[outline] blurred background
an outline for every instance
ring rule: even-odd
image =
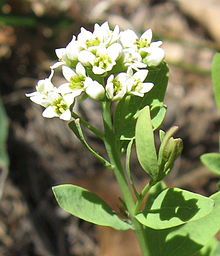
[[[153,29],[154,40],[162,40],[170,70],[170,77],[165,102],[168,107],[163,129],[167,131],[173,124],[180,127],[177,136],[182,138],[184,143],[183,154],[178,160],[173,171],[166,180],[168,186],[177,186],[208,196],[217,190],[216,185],[219,179],[201,165],[199,158],[201,154],[218,151],[219,114],[214,99],[211,78],[211,67],[213,55],[220,49],[220,0],[119,0],[0,0],[0,93],[9,121],[9,133],[7,146],[10,162],[8,177],[1,170],[0,183],[0,191],[2,195],[0,202],[0,255],[5,256],[112,256],[140,256],[133,235],[128,232],[121,233],[107,228],[97,228],[90,224],[65,214],[57,205],[51,191],[52,185],[66,183],[78,184],[102,196],[116,210],[119,204],[118,197],[120,193],[111,172],[105,170],[102,166],[78,141],[68,128],[67,123],[57,119],[47,120],[41,116],[42,109],[25,97],[25,93],[33,91],[38,80],[47,77],[50,72],[49,68],[56,60],[55,49],[66,46],[73,34],[78,35],[81,26],[93,31],[94,24],[108,21],[111,26],[119,25],[121,29],[133,29],[138,33],[142,33],[149,28]],[[99,105],[87,99],[82,105],[76,105],[76,109],[85,119],[101,129],[102,125],[99,113]],[[134,155],[132,165],[135,180],[141,187],[145,175],[137,163]],[[105,154],[103,146],[91,133],[86,133],[87,140],[100,153]],[[55,80],[60,82],[61,77],[56,75]]]

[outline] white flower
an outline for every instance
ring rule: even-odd
[[[151,29],[149,29],[143,33],[139,40],[139,38],[138,37],[135,32],[129,29],[121,32],[120,33],[120,40],[124,48],[131,48],[140,49],[145,47],[149,47],[150,44],[152,39],[152,33]]]
[[[129,52],[135,52],[135,51],[139,53],[142,59],[141,61],[137,58],[136,63],[143,61],[141,62],[143,62],[149,66],[156,66],[160,64],[164,57],[164,52],[162,48],[160,48],[162,42],[160,41],[155,42],[151,42],[152,38],[152,33],[151,29],[149,29],[143,33],[139,39],[135,32],[131,30],[126,30],[121,32],[120,35],[120,40],[124,48]],[[137,70],[138,69],[137,64],[135,64],[134,65],[135,61],[133,61],[133,68]],[[129,62],[129,58],[125,58],[125,62]],[[138,55],[133,53],[132,56],[136,56]],[[139,67],[142,68],[144,67]]]
[[[153,42],[150,47],[147,49],[146,50],[147,55],[146,56],[143,61],[149,66],[155,66],[159,65],[164,58],[165,54],[163,49],[159,47],[155,44],[154,46]]]
[[[71,112],[69,108],[72,103],[73,102],[69,102],[65,97],[60,94],[56,92],[50,92],[48,95],[48,102],[49,104],[45,109],[42,114],[43,117],[49,118],[58,117],[63,120],[65,120],[67,121],[71,119]]]
[[[100,45],[100,41],[101,42],[98,36],[95,36],[94,33],[91,32],[82,27],[80,32],[77,38],[79,45],[83,48],[81,49],[89,50],[96,49],[97,46]]]
[[[27,93],[26,96],[29,97],[30,97],[31,101],[33,101],[35,103],[45,107],[49,104],[48,101],[48,93],[55,91],[56,91],[56,86],[55,88],[51,81],[52,77],[53,77],[54,71],[51,71],[50,77],[42,80],[39,80],[36,86],[36,91],[31,93]]]
[[[62,66],[62,71],[65,78],[68,82],[69,83],[65,83],[59,86],[58,91],[60,93],[63,95],[67,95],[71,100],[71,97],[73,102],[75,98],[75,97],[79,96],[84,90],[84,83],[86,79],[86,74],[85,69],[80,62],[76,65],[76,69],[75,71],[69,67],[67,66]]]
[[[127,84],[127,93],[138,96],[143,97],[145,93],[151,90],[154,85],[153,83],[148,82],[144,82],[145,78],[146,79],[148,72],[149,71],[145,69],[137,71],[134,75],[132,69],[129,69],[128,72],[130,78]]]
[[[84,28],[81,28],[81,32],[79,34],[77,38],[79,44],[83,49],[88,50],[94,53],[96,53],[95,52],[99,45],[105,45],[103,46],[108,47],[112,44],[116,42],[119,38],[119,28],[117,25],[114,30],[115,31],[110,30],[108,23],[109,22],[106,22],[101,25],[101,26],[96,23],[94,27],[94,31],[93,33],[89,31]]]
[[[100,42],[104,44],[107,47],[114,43],[118,41],[119,37],[119,27],[120,26],[116,25],[113,31],[109,28],[108,22],[106,20],[101,26],[97,24],[95,24],[94,29],[94,33],[93,33],[96,38],[99,38]]]
[[[105,90],[103,86],[99,83],[97,81],[93,81],[91,78],[87,77],[87,79],[85,81],[85,91],[88,96],[93,99],[97,101],[103,100],[105,96]]]
[[[100,75],[105,73],[106,72],[111,70],[116,63],[116,61],[120,56],[122,52],[122,48],[120,44],[119,43],[115,43],[113,44],[107,48],[103,47],[105,46],[100,46],[97,50],[97,51],[93,64],[92,70],[94,74]]]
[[[127,83],[127,81],[128,77],[126,73],[119,73],[115,78],[114,75],[110,75],[107,81],[106,88],[106,92],[107,98],[108,98],[112,101],[117,101],[122,99],[126,93]]]
[[[133,48],[127,48],[123,50],[124,58],[124,64],[127,68],[128,67],[132,68],[137,71],[140,68],[146,68],[147,66],[148,65],[142,62],[142,58],[139,52],[138,52]]]
[[[87,50],[83,50],[79,53],[78,60],[85,66],[92,66],[94,63],[95,59],[95,55],[91,52]]]
[[[66,48],[60,48],[55,50],[57,56],[59,60],[59,61],[55,63],[55,64],[50,67],[53,69],[59,67],[59,66],[64,64],[71,67],[75,67],[76,64],[78,60],[78,57],[79,53],[81,50],[82,49],[78,42],[77,40],[76,42],[76,38],[74,35],[71,41],[67,46]]]

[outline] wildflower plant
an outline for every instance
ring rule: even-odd
[[[122,231],[131,229],[135,232],[143,256],[171,256],[214,255],[203,253],[207,251],[213,252],[218,244],[214,238],[220,227],[220,193],[215,194],[208,198],[179,188],[167,188],[163,181],[173,168],[175,161],[182,152],[182,139],[173,137],[178,128],[173,126],[166,132],[159,129],[165,117],[166,107],[163,102],[168,80],[168,67],[164,60],[164,51],[161,47],[162,41],[152,42],[152,32],[149,28],[139,38],[133,30],[120,31],[118,25],[112,30],[106,22],[101,25],[95,24],[93,33],[82,27],[78,37],[74,36],[69,44],[65,48],[55,49],[58,60],[51,68],[51,73],[49,77],[38,82],[35,92],[25,94],[34,102],[41,105],[44,109],[42,116],[49,118],[57,117],[69,122],[69,127],[86,148],[109,169],[113,172],[121,190],[124,210],[128,216],[123,218],[111,209],[101,198],[85,189],[71,184],[59,185],[52,188],[59,206],[72,215],[95,224],[109,227]],[[100,131],[74,112],[74,104],[80,97],[81,105],[87,97],[100,103],[103,122],[104,132]],[[139,163],[146,174],[146,184],[142,191],[138,191],[130,168],[131,150],[135,147]],[[106,159],[94,150],[87,142],[81,128],[82,124],[102,140],[105,146],[108,158]],[[53,84],[53,76],[57,69],[61,69],[66,82],[58,86]],[[155,147],[155,133],[159,133],[160,145]],[[125,164],[122,163],[122,154],[125,154]],[[117,105],[113,111],[111,107],[113,102]]]

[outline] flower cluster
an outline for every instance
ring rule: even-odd
[[[49,77],[38,82],[35,92],[26,94],[31,100],[45,108],[42,116],[50,118],[58,117],[64,120],[70,120],[71,116],[71,107],[75,103],[75,98],[84,93],[91,98],[98,101],[106,100],[117,101],[123,98],[126,94],[130,94],[142,97],[153,87],[153,83],[145,82],[148,72],[148,67],[159,65],[164,57],[164,51],[161,47],[162,41],[152,42],[152,32],[149,28],[140,38],[131,30],[119,31],[118,25],[112,31],[109,26],[107,21],[101,25],[95,24],[93,32],[88,31],[82,27],[77,39],[74,35],[71,41],[65,48],[56,49],[56,54],[59,60],[51,68],[51,73]],[[51,80],[55,71],[58,67],[62,67],[62,72],[66,82],[58,87],[54,86]]]

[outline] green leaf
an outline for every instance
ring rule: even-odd
[[[219,256],[220,254],[220,242],[218,241],[215,249],[212,255],[210,256]]]
[[[8,156],[6,148],[6,143],[8,135],[8,121],[6,113],[2,102],[0,97],[0,167],[4,167],[3,168],[8,166]]]
[[[151,119],[150,114],[149,106],[146,106],[141,112],[137,121],[135,133],[136,141],[136,146],[137,156],[140,163],[143,169],[151,176],[153,180],[157,180],[158,175],[159,171],[157,160],[157,156],[154,141],[154,137]]]
[[[165,117],[167,108],[164,104],[157,99],[153,100],[153,101],[151,105],[151,110],[150,108],[152,119],[152,124],[153,130],[154,130],[158,129],[161,125]]]
[[[144,208],[146,211],[151,209],[151,208],[153,204],[153,203],[157,197],[158,197],[161,192],[167,188],[164,182],[160,181],[161,182],[156,183],[151,189],[149,194],[148,195],[146,203]]]
[[[201,161],[209,170],[218,175],[220,175],[220,153],[205,153],[207,154],[203,154],[200,158]]]
[[[212,210],[214,206],[214,201],[206,197],[190,192],[176,188],[171,188],[162,191],[154,201],[150,209],[149,208],[146,202],[146,208],[143,212],[136,215],[136,219],[144,225],[154,229],[164,229],[173,227],[181,225],[187,222],[194,221],[199,219],[209,214]]]
[[[161,63],[158,67],[150,69],[146,81],[149,82],[153,82],[154,86],[151,91],[145,94],[144,97],[132,96],[130,95],[123,98],[118,104],[115,111],[114,118],[114,124],[116,136],[121,140],[129,140],[133,138],[135,133],[135,128],[136,120],[141,109],[142,109],[147,105],[151,107],[152,111],[151,115],[153,122],[152,124],[155,129],[161,124],[165,115],[165,106],[163,105],[163,101],[165,94],[166,89],[168,80],[168,68],[166,63]]]
[[[214,207],[210,214],[206,216],[195,221],[190,222],[177,227],[172,228],[163,230],[157,230],[146,227],[146,239],[151,251],[151,256],[187,256],[191,256],[197,252],[211,240],[220,229],[220,191],[210,197],[215,203]]]
[[[67,212],[79,218],[92,223],[99,225],[111,227],[117,230],[127,230],[133,228],[129,224],[121,220],[112,210],[101,198],[85,189],[74,185],[67,184],[65,185],[61,185],[53,187],[52,189],[56,199],[60,207]]]
[[[214,238],[212,239],[211,239],[207,245],[202,248],[199,252],[194,255],[195,256],[214,256],[213,254],[217,247],[218,243],[216,239]],[[220,254],[215,255],[218,256],[220,255]]]
[[[220,112],[220,53],[216,53],[216,55],[214,57],[212,64],[212,78],[214,89],[214,93],[215,99],[219,110]]]

